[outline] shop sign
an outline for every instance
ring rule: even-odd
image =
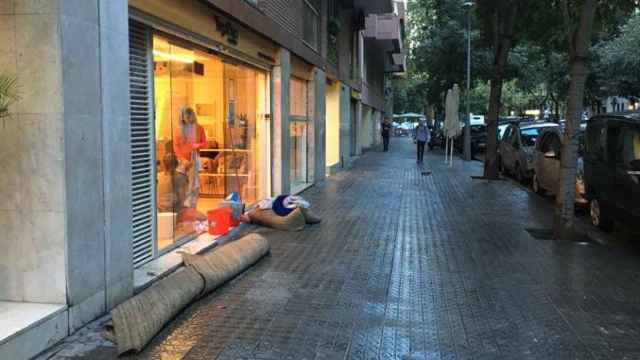
[[[237,45],[238,43],[239,31],[234,27],[232,22],[224,19],[216,15],[215,17],[216,29],[222,36],[226,38],[227,42],[233,45]]]

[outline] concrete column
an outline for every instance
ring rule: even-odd
[[[350,88],[344,84],[340,84],[340,97],[339,101],[340,105],[340,114],[339,118],[340,122],[340,167],[342,168],[346,167],[350,163],[351,151],[351,131]]]
[[[69,320],[71,332],[100,315],[106,312],[105,282],[104,193],[103,183],[102,130],[99,7],[97,0],[80,2],[68,0],[59,0],[60,30],[62,48],[62,87],[64,119],[66,197],[67,259]]]
[[[310,158],[309,162],[310,166],[310,179],[315,183],[323,181],[326,174],[326,73],[320,69],[314,69],[313,91],[311,91],[314,101],[309,103],[314,105],[311,131],[309,136],[312,140],[309,149]]]
[[[320,1],[320,27],[321,31],[319,33],[319,51],[322,58],[326,59],[327,54],[328,40],[328,32],[326,31],[328,22],[329,21],[328,16],[328,1]]]
[[[288,50],[281,48],[279,56],[279,64],[273,68],[272,74],[273,90],[272,103],[273,115],[273,146],[272,153],[273,158],[272,163],[273,175],[272,185],[273,189],[272,194],[277,195],[290,192],[290,174],[289,141],[290,105],[289,97],[290,89],[290,54]]]
[[[383,82],[384,84],[384,116],[387,116],[392,117],[393,115],[393,96],[394,98],[392,83],[391,85],[391,81],[388,76],[385,75]]]
[[[103,149],[103,176],[105,203],[105,263],[106,285],[106,309],[110,310],[133,295],[133,285],[131,189],[130,168],[130,125],[129,102],[129,58],[128,43],[128,2],[124,0],[100,0],[100,47]]]
[[[355,144],[356,148],[354,152],[356,156],[360,156],[362,154],[363,140],[364,133],[367,131],[364,127],[363,118],[362,114],[363,110],[362,102],[359,99],[356,103],[356,111],[355,109],[356,119],[355,123],[356,127],[356,142]]]
[[[72,0],[60,0],[60,32],[62,52],[62,96],[64,119],[66,198],[67,260],[69,323],[71,332],[97,317],[132,294],[133,282],[131,231],[130,177],[129,158],[128,63],[128,33],[127,0],[89,0],[80,2]]]

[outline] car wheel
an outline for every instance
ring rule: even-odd
[[[595,198],[590,201],[590,213],[591,221],[593,225],[607,231],[611,230],[613,225],[613,221],[607,217],[606,212],[604,212],[598,199]]]
[[[539,181],[537,174],[535,174],[533,175],[532,184],[533,191],[540,195],[544,195],[546,193],[545,189],[540,186]]]
[[[502,175],[506,175],[507,173],[507,171],[504,165],[504,163],[501,157],[499,157],[498,160],[498,166],[499,170]]]
[[[519,183],[523,183],[524,181],[524,174],[523,174],[519,163],[516,163],[514,173],[515,171],[515,175],[516,179]]]

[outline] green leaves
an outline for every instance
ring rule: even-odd
[[[420,96],[420,102],[440,107],[443,102],[443,94],[455,83],[463,85],[465,78],[466,48],[466,13],[462,6],[462,1],[456,0],[409,0],[408,34],[410,52],[409,61],[409,76],[417,79],[407,85],[406,93],[411,95]],[[472,36],[476,36],[475,32]]]
[[[636,96],[640,93],[640,14],[636,13],[629,18],[627,23],[620,27],[618,34],[610,38],[595,45],[592,50],[595,59],[593,68],[600,91],[605,96],[611,95]]]
[[[0,73],[0,118],[7,117],[10,105],[19,100],[19,97],[17,81],[15,77],[4,73]]]

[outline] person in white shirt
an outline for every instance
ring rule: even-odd
[[[423,164],[425,144],[430,140],[430,132],[425,120],[422,120],[414,130],[414,134],[413,135],[414,141],[417,145],[417,164]]]

